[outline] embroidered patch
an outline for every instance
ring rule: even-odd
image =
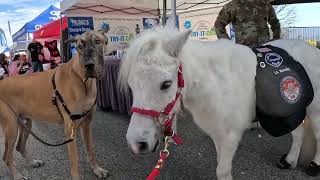
[[[267,54],[266,54],[265,58],[265,62],[274,67],[279,67],[282,63],[283,62],[283,58],[278,54],[274,53],[269,53]]]
[[[264,47],[266,48],[257,48],[258,51],[262,53],[264,53],[272,51],[271,49]]]
[[[287,76],[283,78],[280,83],[280,91],[282,96],[287,103],[291,104],[295,104],[299,99],[301,95],[301,87],[300,83],[293,77],[291,76]]]

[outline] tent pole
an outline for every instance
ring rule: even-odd
[[[171,13],[173,20],[174,24],[176,24],[176,0],[171,0],[171,6],[172,12],[171,10],[172,15]]]
[[[166,14],[167,8],[166,6],[167,2],[166,0],[163,0],[163,15],[162,20],[162,24],[164,27],[166,23],[166,19],[167,13]]]
[[[61,63],[64,62],[65,62],[64,54],[63,49],[63,45],[62,30],[63,24],[62,20],[62,16],[60,12],[59,17],[60,15],[60,51],[61,59]]]

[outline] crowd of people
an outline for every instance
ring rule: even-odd
[[[34,39],[28,46],[27,51],[29,52],[26,54],[18,54],[14,55],[12,54],[10,58],[4,54],[0,54],[0,80],[12,76],[27,74],[40,71],[41,72],[47,69],[53,69],[58,66],[61,61],[61,57],[59,51],[57,47],[57,41],[55,40],[49,42],[45,41],[44,46],[39,42]],[[47,48],[50,53],[49,59],[46,59],[44,53],[43,48]],[[49,65],[49,68],[44,68],[44,65]]]

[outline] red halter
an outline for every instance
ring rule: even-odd
[[[160,174],[160,170],[162,167],[166,158],[168,157],[169,153],[168,149],[169,141],[168,139],[171,138],[176,145],[182,144],[182,139],[178,136],[175,133],[172,128],[172,122],[174,118],[175,114],[172,115],[171,118],[169,117],[171,112],[181,95],[181,90],[184,86],[184,81],[182,73],[182,66],[180,63],[178,71],[178,90],[176,94],[175,99],[168,104],[162,111],[149,110],[141,108],[135,107],[131,107],[131,112],[139,113],[140,114],[150,116],[154,118],[156,122],[160,124],[164,129],[163,135],[165,136],[165,148],[160,153],[160,157],[155,167],[148,177],[147,180],[153,180]],[[161,123],[161,119],[165,119],[162,121]]]
[[[163,110],[159,112],[159,111],[143,109],[144,108],[133,107],[131,108],[131,112],[137,113],[153,117],[165,130],[164,129],[164,134],[165,138],[167,136],[171,137],[175,144],[181,144],[182,142],[181,138],[176,135],[173,130],[171,126],[172,126],[172,122],[174,117],[174,113],[171,118],[169,116],[176,103],[180,97],[181,95],[181,90],[184,86],[184,81],[182,73],[182,65],[180,64],[178,71],[178,90],[176,94],[175,99],[168,104]],[[162,121],[161,123],[161,119],[165,119]]]

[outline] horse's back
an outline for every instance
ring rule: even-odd
[[[224,123],[231,127],[247,126],[249,121],[253,118],[255,111],[255,80],[257,60],[255,55],[250,48],[240,45],[228,40],[219,40],[212,42],[206,42],[192,41],[192,45],[190,42],[190,47],[187,47],[188,55],[194,59],[192,65],[188,71],[192,71],[197,74],[201,82],[197,82],[198,86],[201,86],[194,92],[197,94],[202,94],[202,96],[207,98],[205,98],[193,105],[198,106],[201,111],[208,109],[207,111],[213,119],[225,119]]]

